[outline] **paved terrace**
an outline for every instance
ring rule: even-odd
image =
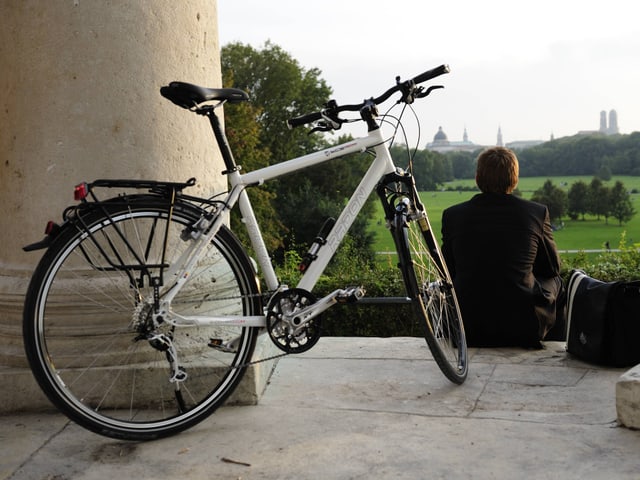
[[[471,369],[467,382],[459,387],[448,382],[431,359],[423,339],[403,338],[323,338],[315,348],[302,355],[280,359],[258,406],[223,407],[208,420],[179,436],[148,443],[119,442],[87,432],[56,413],[7,415],[0,418],[0,479],[24,480],[129,479],[440,479],[640,479],[640,432],[618,425],[616,408],[616,384],[625,370],[594,367],[566,356],[563,343],[549,342],[545,350],[471,349]]]

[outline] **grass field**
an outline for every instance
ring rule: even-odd
[[[626,232],[627,245],[640,243],[640,194],[632,194],[632,201],[637,212],[634,218],[625,225],[619,226],[615,219],[609,219],[608,225],[603,219],[599,220],[588,217],[584,220],[571,221],[567,217],[564,221],[564,227],[555,231],[554,235],[559,251],[586,250],[602,249],[605,242],[609,241],[611,248],[617,248],[622,232]],[[438,239],[440,237],[442,211],[449,206],[470,199],[475,192],[461,192],[439,191],[421,193],[422,202],[426,205],[432,227]],[[376,235],[374,246],[375,251],[381,252],[394,251],[393,242],[390,235],[385,227],[382,209],[378,206],[374,217],[370,223],[370,228]],[[549,177],[526,177],[520,179],[519,188],[524,198],[530,198],[535,190],[541,187]],[[640,191],[640,177],[618,176],[604,184],[611,187],[616,180],[622,181],[628,190]],[[554,184],[568,191],[572,183],[580,179],[588,184],[592,177],[550,177]],[[473,180],[462,180],[449,183],[451,187],[476,185]]]

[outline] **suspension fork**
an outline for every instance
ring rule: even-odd
[[[407,245],[401,245],[407,242],[405,234],[398,230],[406,228],[408,222],[414,221],[418,223],[431,257],[439,270],[444,273],[448,272],[424,207],[418,194],[414,177],[408,172],[401,173],[395,172],[385,176],[378,185],[376,191],[382,203],[388,227],[392,232],[399,256],[402,250],[407,251]],[[396,218],[399,215],[403,216],[401,220]],[[407,257],[406,261],[411,261]],[[393,187],[389,188],[390,183]]]
[[[418,197],[413,176],[409,172],[399,173],[398,171],[385,175],[376,187],[376,191],[381,201],[388,227],[392,227],[397,208],[401,199],[409,199],[412,205],[416,205],[416,210],[423,210],[423,207]]]

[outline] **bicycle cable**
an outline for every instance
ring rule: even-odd
[[[389,141],[389,148],[391,148],[395,142],[399,131],[407,151],[407,166],[406,171],[413,173],[413,164],[414,158],[419,147],[421,134],[421,128],[419,119],[414,109],[411,104],[400,102],[393,105],[380,117],[379,122],[389,124],[393,129],[393,133],[388,141]],[[410,148],[408,140],[409,137],[403,122],[402,122],[407,106],[413,115],[418,130],[414,148]],[[399,103],[403,103],[402,110],[398,116],[392,115],[390,113]]]

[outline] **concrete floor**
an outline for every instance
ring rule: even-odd
[[[564,343],[549,342],[545,350],[471,349],[471,370],[463,386],[454,386],[440,373],[422,338],[326,338],[309,352],[279,360],[262,399],[257,406],[224,407],[200,425],[174,437],[146,443],[121,442],[87,432],[57,413],[15,414],[0,417],[0,479],[56,480],[123,479],[438,479],[640,479],[640,432],[619,426],[616,420],[615,386],[624,369],[599,368],[573,359],[564,352]]]

